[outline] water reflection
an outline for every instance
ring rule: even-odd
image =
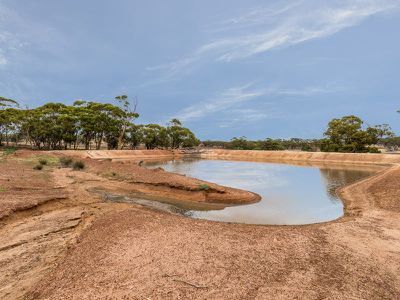
[[[254,204],[212,209],[212,207],[192,207],[187,202],[183,205],[179,203],[172,204],[179,207],[180,213],[191,217],[219,221],[258,224],[304,224],[320,222],[336,219],[343,214],[343,204],[335,192],[338,188],[375,173],[380,169],[375,167],[353,166],[323,165],[318,167],[293,165],[276,163],[218,160],[206,160],[193,159],[189,160],[179,160],[163,162],[147,162],[146,167],[162,167],[168,171],[174,172],[232,187],[253,191],[261,195],[263,200]]]

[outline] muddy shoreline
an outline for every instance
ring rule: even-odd
[[[400,182],[400,157],[374,154],[372,158],[361,158],[371,164],[386,164],[391,166],[376,175],[343,188],[340,193],[345,206],[345,216],[338,220],[320,224],[296,226],[277,226],[230,224],[191,219],[146,208],[136,204],[107,203],[90,190],[95,186],[106,186],[109,191],[124,195],[133,194],[125,172],[127,165],[116,160],[132,158],[127,154],[117,155],[116,151],[113,155],[114,162],[107,161],[107,154],[96,153],[96,159],[86,158],[88,170],[82,173],[64,169],[48,169],[41,178],[34,178],[29,163],[22,161],[18,173],[6,162],[2,162],[1,184],[8,189],[0,195],[3,200],[17,199],[23,209],[15,209],[8,203],[8,215],[1,219],[0,235],[3,241],[0,246],[0,264],[5,271],[0,277],[0,297],[38,299],[124,298],[129,299],[278,299],[305,298],[309,299],[332,298],[398,298],[400,293],[400,191],[398,187]],[[225,153],[214,154],[214,158],[261,158],[249,153],[235,154]],[[148,159],[157,155],[142,152],[137,158]],[[350,163],[352,155],[348,154],[337,159]],[[135,192],[146,193],[149,187],[141,187]],[[106,171],[118,173],[118,177],[102,174]],[[332,156],[327,156],[327,162],[333,161]],[[292,154],[298,160],[299,154]],[[356,155],[354,161],[361,160]]]

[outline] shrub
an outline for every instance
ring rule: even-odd
[[[116,176],[118,174],[116,172],[112,172],[111,174],[112,176]]]
[[[302,146],[301,151],[310,152],[312,151],[312,147],[310,145],[306,144]]]
[[[42,170],[43,169],[43,165],[42,164],[38,164],[34,166],[33,169],[36,170]]]
[[[13,147],[7,147],[9,148],[5,148],[3,151],[4,155],[8,155],[12,154],[17,151],[17,149]]]
[[[206,184],[200,184],[198,187],[199,190],[203,190],[206,191],[210,189],[210,186]]]
[[[1,186],[0,187],[0,193],[7,191],[6,190],[6,188]]]
[[[62,167],[70,167],[73,161],[71,158],[67,157],[61,157],[59,160],[60,163]]]
[[[81,170],[85,168],[85,163],[81,161],[77,161],[73,162],[72,166],[73,170]]]
[[[378,148],[374,147],[369,147],[368,150],[369,153],[381,153],[381,152]]]
[[[39,160],[39,164],[42,165],[47,165],[48,163],[47,159],[42,158],[40,159]]]

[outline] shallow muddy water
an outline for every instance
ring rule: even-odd
[[[149,162],[145,165],[150,168],[161,167],[168,171],[178,173],[227,186],[248,190],[258,193],[263,198],[260,202],[253,204],[225,207],[206,205],[200,208],[197,203],[192,206],[188,203],[170,203],[176,206],[180,207],[179,212],[189,217],[216,221],[246,223],[251,224],[308,224],[333,220],[343,215],[343,204],[337,194],[337,189],[343,186],[373,174],[383,168],[379,167],[350,165],[344,166],[337,165],[303,166],[275,163],[236,161],[191,159],[160,162]]]

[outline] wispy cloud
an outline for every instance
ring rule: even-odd
[[[250,100],[257,98],[263,95],[266,91],[249,90],[252,84],[248,84],[243,86],[226,89],[221,92],[210,99],[197,104],[192,105],[184,109],[176,116],[183,121],[186,121],[195,119],[199,119],[207,115],[216,113],[220,111]]]
[[[255,123],[260,121],[278,116],[279,114],[272,110],[273,109],[268,109],[268,111],[263,111],[259,109],[247,108],[242,108],[238,109],[234,109],[230,111],[229,117],[224,118],[219,126],[221,128],[227,128],[232,127],[238,124],[249,123]]]
[[[269,97],[278,96],[294,96],[305,97],[317,94],[331,93],[338,91],[338,88],[329,86],[315,87],[309,87],[298,89],[289,89],[270,87],[265,87],[257,88],[253,82],[245,85],[226,89],[207,99],[185,108],[178,113],[175,117],[183,121],[191,121],[201,119],[207,116],[222,112],[226,113],[227,112],[237,117],[232,118],[229,123],[250,120],[257,121],[264,119],[272,115],[271,113],[254,109],[253,108],[243,107],[245,103],[261,98],[264,98],[267,102]]]
[[[400,7],[400,2],[396,0],[351,0],[345,1],[333,0],[328,2],[322,2],[299,1],[292,3],[285,2],[279,6],[267,7],[257,7],[252,9],[247,13],[239,17],[228,19],[217,24],[216,32],[223,32],[219,36],[197,48],[193,53],[177,61],[149,68],[147,70],[158,71],[163,71],[165,80],[171,78],[179,73],[186,72],[195,65],[209,61],[214,62],[230,62],[243,59],[279,48],[292,46],[312,40],[330,36],[350,27],[358,25],[370,16],[392,11]]]

